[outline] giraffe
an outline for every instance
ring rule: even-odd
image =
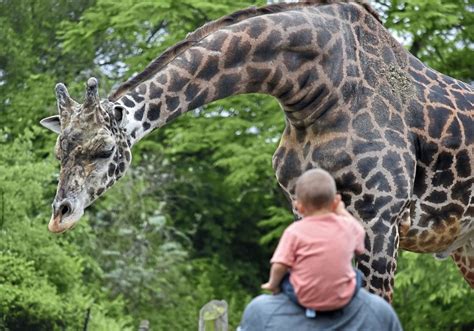
[[[97,79],[88,79],[85,101],[82,105],[72,100],[63,84],[56,85],[59,114],[42,120],[43,125],[59,134],[55,150],[62,167],[48,230],[61,233],[75,225],[86,208],[122,176],[131,164],[131,147],[150,132],[167,124],[186,112],[228,96],[249,93],[263,93],[275,97],[281,104],[287,125],[272,160],[278,182],[290,200],[294,197],[295,180],[304,170],[319,167],[327,170],[333,175],[348,210],[361,220],[366,230],[366,251],[357,261],[358,267],[364,274],[366,288],[391,302],[398,249],[434,254],[439,258],[452,257],[470,286],[474,286],[474,87],[430,69],[404,49],[383,26],[376,12],[363,1],[333,1],[329,0],[281,4],[245,9],[204,25],[164,52],[137,75],[121,85],[105,100],[99,101]]]

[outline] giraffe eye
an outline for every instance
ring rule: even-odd
[[[103,159],[109,158],[113,153],[115,149],[115,146],[112,146],[111,148],[103,150],[100,151],[95,154],[94,153],[94,158],[98,158]]]

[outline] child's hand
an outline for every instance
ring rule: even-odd
[[[345,215],[346,212],[347,214],[346,208],[345,210],[345,205],[341,198],[339,194],[336,197],[337,201],[338,199],[339,201],[334,211],[336,214],[341,215]]]
[[[277,286],[275,287],[269,282],[266,283],[261,285],[261,287],[263,290],[267,290],[272,292],[274,295],[279,293],[280,292],[280,288]]]
[[[335,211],[336,213],[336,214],[340,215],[344,215],[346,211],[344,202],[340,201],[340,202],[337,207]]]
[[[352,218],[352,216],[347,210],[344,203],[341,199],[341,197],[339,194],[336,196],[336,200],[340,200],[339,201],[334,210],[334,214],[335,213],[340,216],[344,216],[347,217]]]

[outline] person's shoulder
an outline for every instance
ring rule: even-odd
[[[381,306],[383,310],[387,308],[387,307],[391,307],[384,299],[379,296],[369,292],[363,288],[361,288],[360,291],[360,296],[362,300],[366,303],[369,303],[375,307],[377,307]]]
[[[260,331],[265,329],[265,327],[271,318],[275,318],[275,315],[292,308],[292,304],[285,295],[281,293],[277,295],[273,295],[263,294],[256,297],[246,306],[242,319],[239,330],[246,331]]]
[[[365,304],[371,308],[371,309],[379,311],[391,311],[393,310],[389,303],[387,303],[384,299],[379,296],[369,292],[361,287],[359,295],[359,297],[364,303]]]
[[[366,309],[371,311],[370,315],[377,319],[380,325],[384,325],[387,330],[395,331],[396,330],[402,330],[400,323],[396,314],[392,306],[382,298],[363,289],[360,289],[357,297],[361,299]]]
[[[283,305],[288,303],[287,297],[281,294],[275,295],[262,294],[256,297],[247,305],[246,310],[254,312],[262,316],[265,315],[270,315],[274,313],[274,311],[279,309]]]
[[[263,330],[266,323],[271,314],[268,310],[268,303],[267,305],[269,295],[260,295],[252,300],[246,307],[243,314],[241,323],[238,330],[245,331]]]

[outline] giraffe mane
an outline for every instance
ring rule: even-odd
[[[369,4],[366,0],[300,0],[299,2],[291,3],[281,3],[268,5],[260,7],[253,6],[236,12],[207,23],[187,35],[185,39],[168,48],[159,56],[155,59],[140,73],[123,83],[114,91],[108,97],[109,101],[115,101],[130,89],[134,88],[151,77],[184,51],[188,49],[199,42],[210,34],[221,28],[229,26],[240,22],[246,19],[259,16],[283,12],[288,10],[312,6],[318,6],[339,3],[355,3],[361,6],[374,17],[377,21],[382,22],[378,14]]]

